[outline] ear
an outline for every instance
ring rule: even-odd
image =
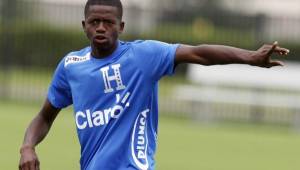
[[[125,22],[122,21],[120,24],[119,34],[121,34],[123,31],[125,26]]]
[[[82,27],[85,33],[86,33],[85,20],[82,20]]]

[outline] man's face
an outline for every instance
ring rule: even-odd
[[[90,6],[88,11],[85,17],[85,19],[82,23],[83,28],[88,38],[92,44],[92,46],[100,50],[110,50],[115,48],[117,43],[116,42],[118,39],[118,35],[123,32],[124,24],[118,16],[118,11],[117,7],[101,5],[93,5],[91,6]]]

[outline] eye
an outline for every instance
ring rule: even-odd
[[[104,20],[103,22],[110,25],[114,24],[114,21],[112,20]]]
[[[98,25],[100,22],[100,20],[93,20],[89,23],[92,25]]]

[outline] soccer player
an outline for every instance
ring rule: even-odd
[[[284,65],[279,61],[274,61],[269,58],[274,52],[283,55],[287,55],[289,51],[278,46],[277,42],[271,45],[264,45],[256,51],[252,51],[221,45],[204,45],[194,46],[179,44],[170,44],[152,40],[125,42],[118,39],[124,28],[124,23],[122,19],[122,5],[120,0],[87,0],[84,12],[85,18],[82,22],[83,29],[90,41],[90,46],[78,51],[71,52],[64,57],[58,65],[48,91],[47,98],[41,110],[30,124],[26,132],[23,144],[20,150],[21,156],[19,166],[19,170],[39,170],[39,161],[34,147],[44,139],[60,110],[70,105],[74,106],[74,114],[81,151],[80,165],[82,170],[153,170],[155,165],[154,156],[156,150],[158,117],[158,82],[163,76],[173,74],[175,67],[182,63],[193,63],[205,65],[226,64],[237,63],[269,68],[275,66]]]

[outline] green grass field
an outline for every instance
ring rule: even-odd
[[[158,151],[156,157],[158,170],[300,170],[300,135],[292,131],[286,127],[260,126],[245,124],[222,124],[206,126],[192,121],[172,118],[161,117],[160,121],[159,134]],[[69,109],[60,113],[51,131],[45,140],[38,146],[37,151],[39,155],[42,170],[74,170],[79,169],[79,146],[75,132],[75,125],[71,109]],[[12,102],[0,102],[0,124],[1,134],[0,157],[0,170],[10,170],[17,169],[19,158],[18,150],[23,138],[25,129],[32,118],[39,109],[39,104],[28,104]]]

